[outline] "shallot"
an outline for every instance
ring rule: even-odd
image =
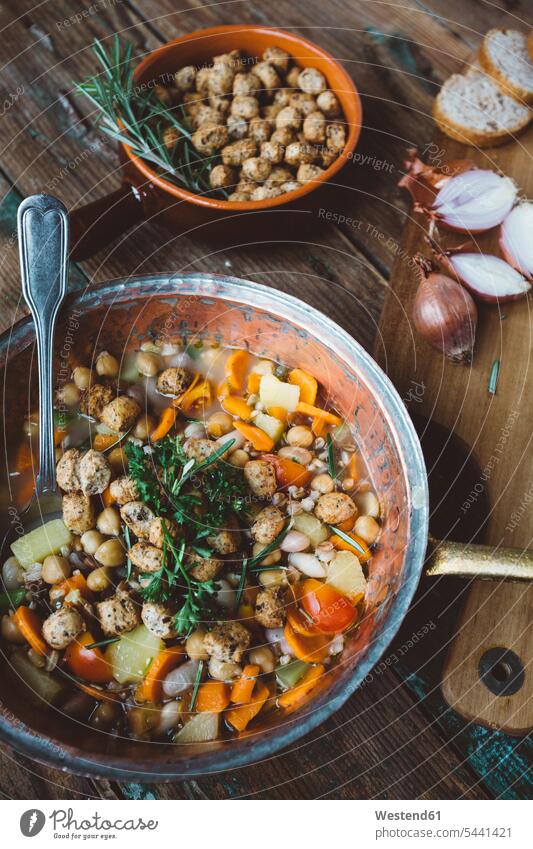
[[[499,225],[510,212],[516,200],[517,186],[511,179],[489,170],[473,169],[450,178],[439,190],[432,206],[432,211],[440,224],[456,231],[464,232],[479,233]]]
[[[477,308],[471,296],[456,280],[435,271],[431,262],[419,254],[415,259],[421,274],[421,281],[415,299],[413,310],[413,319],[416,329],[431,346],[444,352],[448,358],[454,362],[469,364],[472,358],[477,322]]]
[[[505,258],[514,268],[529,280],[533,280],[533,203],[521,203],[512,210],[502,223],[500,233],[500,247]]]
[[[404,163],[406,173],[399,182],[399,186],[409,191],[413,200],[415,211],[428,211],[431,207],[438,191],[454,176],[476,168],[475,164],[470,160],[453,160],[443,166],[434,167],[427,165],[418,158],[416,147],[408,150],[409,158]]]
[[[516,300],[527,294],[531,288],[526,279],[515,269],[504,260],[494,255],[470,252],[466,252],[462,247],[441,255],[442,261],[458,280],[466,286],[475,296],[481,300],[493,303]]]

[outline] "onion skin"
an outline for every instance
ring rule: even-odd
[[[415,327],[428,344],[442,352],[453,362],[467,365],[471,363],[472,359],[477,323],[477,308],[470,294],[455,280],[445,275],[435,272],[430,261],[418,255],[415,259],[420,270],[421,280],[415,299],[412,316]]]
[[[399,187],[405,188],[410,193],[414,203],[414,211],[430,213],[433,203],[438,192],[450,178],[464,172],[478,168],[472,160],[452,160],[444,165],[437,167],[428,166],[418,157],[416,148],[412,148],[407,151],[409,157],[404,163],[406,173],[398,183]]]

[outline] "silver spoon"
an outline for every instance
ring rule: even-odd
[[[26,528],[38,519],[61,510],[61,497],[56,485],[52,380],[54,332],[57,314],[67,292],[69,227],[67,210],[57,198],[42,194],[28,197],[18,207],[18,223],[19,253],[23,296],[34,319],[38,356],[39,420],[39,468],[33,497],[20,516]]]

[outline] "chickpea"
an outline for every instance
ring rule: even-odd
[[[117,377],[119,370],[119,361],[107,351],[102,351],[99,355],[96,361],[96,371],[99,376],[103,376],[113,378]]]
[[[229,113],[231,106],[231,102],[224,96],[220,96],[211,94],[209,98],[209,103],[210,105],[222,119]]]
[[[259,115],[259,102],[256,97],[248,95],[249,96],[238,96],[234,97],[231,107],[231,114],[236,117],[242,118],[249,121]]]
[[[242,675],[242,667],[237,663],[229,661],[222,661],[212,656],[209,661],[208,669],[209,673],[214,679],[225,682],[230,682],[235,680]]]
[[[144,376],[154,376],[158,374],[158,372],[162,370],[163,366],[161,358],[156,354],[152,352],[146,352],[142,351],[138,353],[136,360],[136,366],[139,373]]]
[[[88,389],[91,382],[92,374],[90,369],[82,366],[77,366],[73,371],[73,380],[75,384],[79,390],[84,391]]]
[[[259,187],[258,183],[252,181],[242,180],[237,186],[237,191],[246,193],[251,196],[252,193]]]
[[[220,411],[215,413],[214,413],[207,419],[206,426],[207,432],[209,435],[217,438],[225,435],[233,430],[233,419],[228,413]]]
[[[209,176],[210,184],[215,189],[233,186],[237,183],[237,174],[235,170],[229,166],[221,164],[219,164],[212,169]]]
[[[282,556],[280,550],[276,549],[269,554],[261,561],[260,560],[260,565],[265,566],[273,566],[280,562]],[[261,543],[254,543],[253,550],[253,556],[255,557],[261,553],[264,549],[265,545]],[[261,576],[266,573],[260,573]],[[280,571],[279,569],[274,571]]]
[[[239,166],[247,159],[256,155],[257,151],[257,143],[252,139],[245,138],[223,148],[221,152],[222,160],[225,165],[235,166]]]
[[[282,107],[279,103],[273,103],[267,105],[262,108],[261,113],[262,117],[272,122],[274,122]]]
[[[153,417],[146,413],[138,418],[133,431],[133,436],[138,439],[146,440],[156,427],[156,423]]]
[[[258,92],[261,88],[261,82],[257,76],[252,72],[248,73],[237,73],[234,78],[233,83],[233,94],[236,96],[247,96]]]
[[[211,69],[211,72],[208,78],[208,89],[211,94],[221,96],[231,94],[235,72],[234,68],[230,64],[222,63],[215,64]]]
[[[107,455],[108,462],[111,466],[113,471],[121,474],[125,474],[125,470],[127,470],[128,464],[128,459],[122,446],[117,446],[110,451]]]
[[[183,93],[194,90],[197,72],[195,66],[184,66],[174,74],[174,82],[177,89]]]
[[[207,124],[211,125],[213,124],[217,125],[221,123],[217,110],[206,103],[199,103],[196,108],[192,118],[192,122],[196,129],[199,129],[203,127]]]
[[[290,105],[290,99],[291,93],[290,89],[282,88],[275,92],[273,103],[283,108]]]
[[[359,516],[356,521],[354,527],[354,532],[364,540],[369,545],[375,543],[380,531],[380,526],[373,517],[366,515],[364,516]]]
[[[286,129],[299,130],[302,122],[302,116],[298,109],[292,106],[288,106],[283,108],[282,108],[276,117],[276,129],[281,130]]]
[[[300,183],[304,183],[317,180],[324,173],[323,169],[316,165],[307,163],[299,166],[296,177]]]
[[[308,448],[314,443],[314,436],[310,428],[305,426],[293,426],[288,431],[286,435],[286,439],[289,445],[299,447]]]
[[[210,155],[225,147],[228,140],[228,131],[226,127],[215,121],[207,121],[196,130],[192,137],[192,143],[198,152],[206,155]]]
[[[282,190],[277,184],[273,185],[265,185],[257,187],[252,193],[251,200],[256,201],[260,201],[268,199],[277,197],[282,194]]]
[[[172,89],[166,87],[161,85],[155,85],[153,90],[159,100],[166,106],[171,106],[173,98],[172,95]]]
[[[288,458],[293,460],[304,466],[308,466],[313,459],[313,454],[308,449],[301,447],[295,447],[291,445],[280,448],[278,452],[279,456]]]
[[[270,46],[265,49],[262,56],[263,60],[268,62],[283,74],[286,74],[289,65],[290,57],[288,53],[282,49],[276,46]]]
[[[247,192],[237,191],[232,193],[228,196],[228,200],[234,202],[247,202],[251,200],[251,194]]]
[[[198,93],[207,93],[209,85],[209,80],[211,72],[211,67],[202,67],[197,71],[196,78],[196,88]]]
[[[81,544],[84,552],[89,555],[94,555],[99,546],[105,541],[105,537],[98,531],[93,529],[85,532],[81,537]]]
[[[326,144],[328,148],[336,153],[340,153],[344,149],[346,142],[346,132],[345,127],[343,124],[336,122],[328,125],[326,129]]]
[[[325,141],[326,125],[326,119],[322,112],[318,111],[312,111],[305,119],[303,125],[303,133],[306,140],[313,143],[321,143]]]
[[[25,639],[10,615],[2,615],[0,632],[3,638],[8,642],[21,644],[25,643]]]
[[[111,570],[109,566],[102,566],[91,571],[87,577],[87,587],[93,592],[101,592],[107,589],[112,584],[111,575]]]
[[[259,144],[261,144],[268,140],[272,134],[273,126],[271,121],[264,118],[257,117],[250,121],[249,126],[249,137],[255,140]]]
[[[261,144],[260,153],[261,158],[268,161],[273,164],[278,164],[283,161],[284,153],[284,145],[270,141],[265,141]]]
[[[258,157],[252,157],[244,161],[242,165],[242,175],[247,179],[259,182],[263,182],[267,180],[271,172],[271,163],[269,160]]]
[[[307,94],[317,96],[327,88],[327,83],[323,74],[315,68],[305,68],[300,73],[298,77],[298,85],[301,90]]]
[[[126,560],[126,552],[121,542],[117,537],[112,539],[108,539],[99,546],[94,555],[95,559],[103,566],[115,567],[122,566]]]
[[[204,646],[205,631],[201,629],[197,629],[190,634],[186,641],[185,648],[187,653],[191,660],[204,661],[208,659],[208,654]]]
[[[317,152],[315,148],[308,143],[299,141],[288,145],[285,152],[285,160],[289,165],[298,166],[305,163],[310,163],[315,161],[317,157]]]
[[[332,91],[326,90],[319,94],[316,101],[318,108],[329,118],[338,117],[341,113],[340,105],[336,96]]]
[[[97,516],[96,526],[99,532],[107,536],[118,536],[120,532],[120,515],[117,509],[113,507],[107,507]]]
[[[264,61],[257,63],[254,67],[254,73],[260,80],[264,89],[268,91],[276,90],[281,87],[281,80],[275,67],[269,62]]]
[[[237,449],[231,453],[228,458],[228,462],[233,466],[239,468],[243,468],[250,459],[249,454],[245,451],[241,449]]]
[[[24,583],[25,572],[16,557],[10,556],[4,563],[2,569],[2,577],[3,589],[10,591],[20,588]]]
[[[63,404],[69,408],[78,404],[81,396],[78,386],[73,382],[68,382],[56,391],[56,398],[59,404]]]
[[[297,66],[293,66],[288,72],[286,78],[286,82],[289,87],[294,88],[299,88],[299,75],[301,71],[301,68]]]
[[[272,169],[268,182],[270,183],[282,184],[293,179],[293,175],[291,171],[287,168],[283,166],[277,166]]]
[[[330,475],[326,473],[322,473],[314,477],[311,482],[310,486],[311,490],[319,492],[321,494],[326,494],[332,492],[334,489],[334,484],[333,480]]]
[[[262,672],[268,674],[274,671],[276,664],[274,655],[270,648],[264,646],[251,649],[248,654],[248,659],[250,664],[254,664],[260,666]]]
[[[169,126],[164,129],[162,134],[162,138],[163,144],[168,151],[171,152],[181,137],[181,133],[173,126]]]
[[[335,162],[338,157],[336,152],[323,148],[322,148],[320,152],[320,157],[322,164],[324,168],[328,168],[333,162]]]
[[[44,559],[41,574],[42,580],[49,584],[55,584],[60,582],[69,577],[72,571],[70,563],[65,557],[58,555],[49,555]]]
[[[259,583],[264,587],[276,587],[280,586],[286,582],[286,575],[285,570],[281,569],[273,569],[259,572]]]
[[[280,144],[284,147],[296,140],[295,134],[293,130],[289,127],[285,127],[280,129],[276,129],[272,134],[270,138],[270,142],[273,143]]]
[[[229,137],[232,141],[239,141],[247,137],[248,131],[248,124],[244,119],[229,115],[227,121],[227,126]]]

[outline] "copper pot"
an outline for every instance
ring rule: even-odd
[[[273,712],[266,727],[227,742],[184,746],[119,739],[66,719],[58,710],[35,707],[24,688],[5,667],[0,675],[0,737],[14,748],[38,760],[82,774],[125,780],[166,780],[224,770],[261,760],[288,745],[323,722],[355,691],[389,645],[404,618],[422,573],[428,540],[428,493],[426,472],[418,438],[404,406],[392,384],[365,350],[335,323],[298,299],[252,282],[219,276],[163,274],[105,282],[67,300],[56,333],[57,369],[92,362],[96,350],[108,349],[118,354],[149,336],[168,338],[189,334],[240,346],[247,344],[254,353],[311,370],[323,386],[332,404],[357,431],[358,440],[383,508],[383,528],[370,573],[367,614],[359,628],[350,635],[339,663],[323,677],[314,699],[289,717]],[[33,324],[26,318],[0,337],[0,358],[5,416],[5,437],[15,445],[20,441],[22,419],[34,406],[36,379]],[[526,578],[532,575],[533,558],[499,550],[496,561],[491,551],[447,544],[438,546],[434,572],[500,577]],[[13,524],[17,515],[6,479],[2,485],[4,519]]]

